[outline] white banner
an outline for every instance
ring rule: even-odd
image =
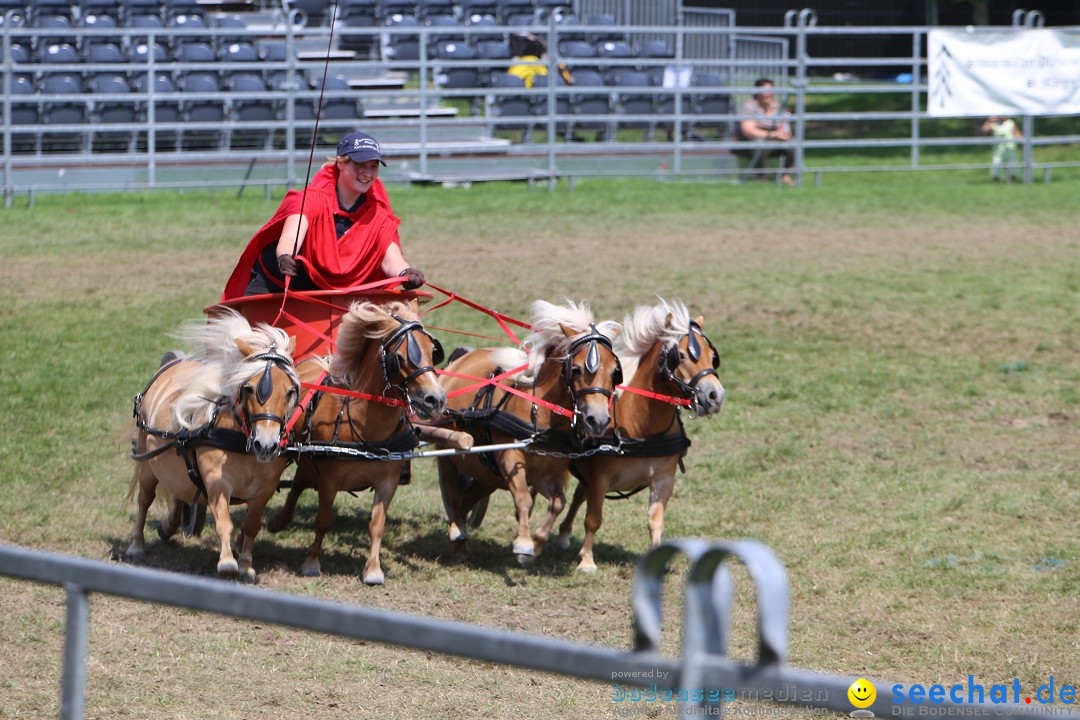
[[[1080,34],[1069,34],[1055,29],[1035,29],[994,32],[972,32],[933,29],[928,33],[928,111],[930,115],[947,117],[968,116],[1080,114]]]

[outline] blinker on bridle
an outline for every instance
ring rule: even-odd
[[[276,344],[272,343],[266,351],[248,358],[253,361],[265,360],[266,364],[255,389],[256,400],[262,405],[269,401],[273,393],[273,385],[272,372],[274,366],[278,366],[292,378],[291,374],[286,371],[291,362],[287,357],[277,352]],[[279,424],[279,438],[284,432],[287,422],[285,418],[273,413],[263,412],[248,415],[237,398],[238,418],[247,433],[246,451],[251,452],[254,442],[254,437],[251,433],[255,423],[261,420],[269,420]],[[294,389],[298,392],[298,387],[294,379],[293,383]]]
[[[419,321],[407,321],[395,314],[389,314],[402,325],[380,344],[380,360],[386,385],[405,392],[405,387],[421,375],[428,372],[435,372],[435,365],[441,364],[444,354],[441,343],[427,332]],[[405,356],[409,363],[417,368],[397,385],[390,379],[401,371],[401,363],[396,351],[403,341],[405,345]],[[432,365],[422,365],[423,353],[414,335],[414,331],[419,331],[428,337],[432,343]]]
[[[698,383],[706,376],[711,375],[718,377],[717,371],[720,361],[719,354],[714,344],[706,337],[696,322],[691,321],[687,335],[687,354],[693,362],[697,362],[701,357],[702,347],[699,337],[707,343],[713,354],[712,367],[701,370],[692,377],[689,382],[684,382],[674,373],[679,364],[679,351],[677,342],[662,352],[660,358],[660,368],[663,376],[678,386],[684,393],[688,397],[692,396]]]
[[[594,386],[576,390],[571,385],[573,370],[573,357],[580,348],[587,344],[588,348],[584,362],[584,369],[591,374],[595,374],[600,368],[599,346],[603,345],[616,359],[616,369],[613,375],[613,386],[622,383],[622,372],[621,363],[613,349],[611,341],[604,335],[598,331],[595,325],[590,323],[590,333],[574,340],[568,345],[566,353],[563,359],[563,372],[564,378],[575,404],[580,396],[592,393],[597,393],[611,398],[612,390],[604,387]]]

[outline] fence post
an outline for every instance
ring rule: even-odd
[[[286,69],[287,98],[286,105],[286,189],[292,189],[297,185],[296,178],[295,159],[296,143],[295,124],[296,118],[295,109],[297,86],[297,60],[295,41],[294,9],[285,19]]]
[[[67,598],[64,658],[60,717],[64,720],[82,720],[84,708],[86,675],[85,670],[89,625],[89,609],[88,594],[83,588],[73,584],[66,584]]]
[[[1025,115],[1022,122],[1023,128],[1022,180],[1024,184],[1029,184],[1033,182],[1033,173],[1034,169],[1033,154],[1034,117],[1030,115]]]
[[[923,29],[915,28],[912,32],[912,79],[911,110],[912,114],[911,123],[911,163],[913,169],[918,169],[920,154],[919,142],[921,129],[919,116],[921,108],[920,100],[921,94],[920,90],[921,80],[921,41]]]
[[[795,133],[795,153],[793,170],[796,184],[801,187],[805,163],[804,155],[805,151],[805,100],[807,80],[807,29],[816,25],[817,21],[816,13],[812,9],[804,8],[798,14],[796,59],[797,59],[795,88],[796,92],[796,110],[794,119]]]
[[[427,86],[428,72],[428,55],[427,48],[430,37],[426,27],[420,27],[420,37],[418,78],[420,109],[420,172],[423,177],[428,177],[428,101],[429,95]]]
[[[12,207],[13,183],[11,176],[13,144],[11,125],[12,113],[11,106],[13,95],[11,84],[13,79],[13,62],[10,33],[15,11],[11,10],[4,15],[3,36],[3,90],[2,95],[4,99],[3,116],[3,129],[4,133],[3,148],[4,157],[3,170],[3,186],[4,208]]]

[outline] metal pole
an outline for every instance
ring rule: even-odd
[[[292,189],[297,185],[296,180],[295,157],[296,146],[295,125],[296,118],[295,107],[297,87],[296,56],[294,29],[294,11],[290,11],[289,15],[285,18],[286,44],[286,79],[287,91],[286,114],[286,189]]]
[[[89,609],[88,594],[83,588],[73,584],[66,584],[67,600],[64,657],[60,720],[82,720],[84,707],[86,674],[85,669],[87,651],[89,624]]]
[[[420,107],[420,173],[425,178],[429,176],[428,161],[428,100],[429,96],[428,89],[428,58],[427,47],[429,36],[425,28],[421,28],[419,55],[420,66],[418,70],[418,75]]]
[[[1022,178],[1024,184],[1029,184],[1033,182],[1033,149],[1034,117],[1026,114],[1023,118],[1023,156],[1022,160],[1023,172]]]
[[[795,143],[794,172],[796,185],[801,186],[803,178],[804,161],[805,125],[804,119],[806,106],[807,64],[807,29],[816,25],[817,17],[813,9],[805,8],[798,12],[797,49],[796,54],[797,60],[795,88],[796,92],[795,133]]]
[[[912,77],[911,110],[912,114],[911,123],[911,163],[913,169],[917,169],[919,164],[919,154],[920,120],[919,115],[920,107],[921,61],[920,49],[921,45],[921,29],[914,29],[912,33]]]
[[[147,80],[146,86],[147,90],[147,178],[148,186],[152,188],[156,183],[156,100],[155,73],[155,57],[156,36],[151,28],[147,37],[147,68],[146,72]],[[177,130],[177,135],[181,132]]]
[[[3,56],[4,64],[3,81],[4,85],[2,94],[4,99],[3,119],[4,138],[3,142],[4,164],[3,189],[4,207],[9,209],[12,205],[13,188],[12,171],[12,141],[11,122],[12,116],[11,107],[12,97],[13,63],[10,32],[15,11],[11,10],[4,15],[3,38]]]

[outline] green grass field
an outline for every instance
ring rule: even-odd
[[[1077,686],[1080,651],[1080,485],[1080,240],[1076,232],[1080,175],[1062,170],[1050,185],[992,185],[984,171],[829,175],[821,188],[651,182],[644,180],[587,181],[549,193],[507,183],[469,188],[391,187],[406,254],[433,282],[519,318],[533,298],[590,300],[599,319],[616,318],[658,296],[685,301],[720,349],[728,402],[721,416],[686,423],[693,443],[668,511],[665,537],[756,538],[771,546],[787,567],[791,589],[790,664],[810,670],[925,684],[964,682],[970,673],[987,685],[1018,679],[1031,690],[1050,679]],[[133,514],[122,502],[132,472],[121,430],[176,327],[216,300],[241,247],[276,207],[260,198],[194,193],[43,197],[0,213],[0,394],[7,403],[0,420],[0,541],[103,560],[122,558]],[[86,714],[88,718],[591,718],[613,714],[609,686],[94,596]],[[630,585],[636,559],[648,546],[644,496],[608,504],[596,544],[597,575],[575,575],[576,552],[548,547],[531,568],[519,568],[508,548],[513,533],[509,494],[496,494],[468,564],[452,566],[433,465],[414,464],[414,481],[395,496],[383,550],[384,588],[366,588],[358,577],[367,553],[368,495],[339,497],[319,579],[296,576],[312,531],[315,497],[305,497],[293,527],[279,535],[261,534],[254,556],[262,588],[623,648],[631,643]],[[64,611],[62,590],[0,579],[0,718],[39,718],[57,715]],[[210,575],[217,551],[211,534],[147,547],[150,567]],[[498,330],[482,316],[456,304],[427,315],[428,325],[492,334]],[[743,581],[732,653],[753,657],[753,609]],[[679,653],[679,571],[670,576],[665,652]],[[447,348],[477,340],[437,331]]]

